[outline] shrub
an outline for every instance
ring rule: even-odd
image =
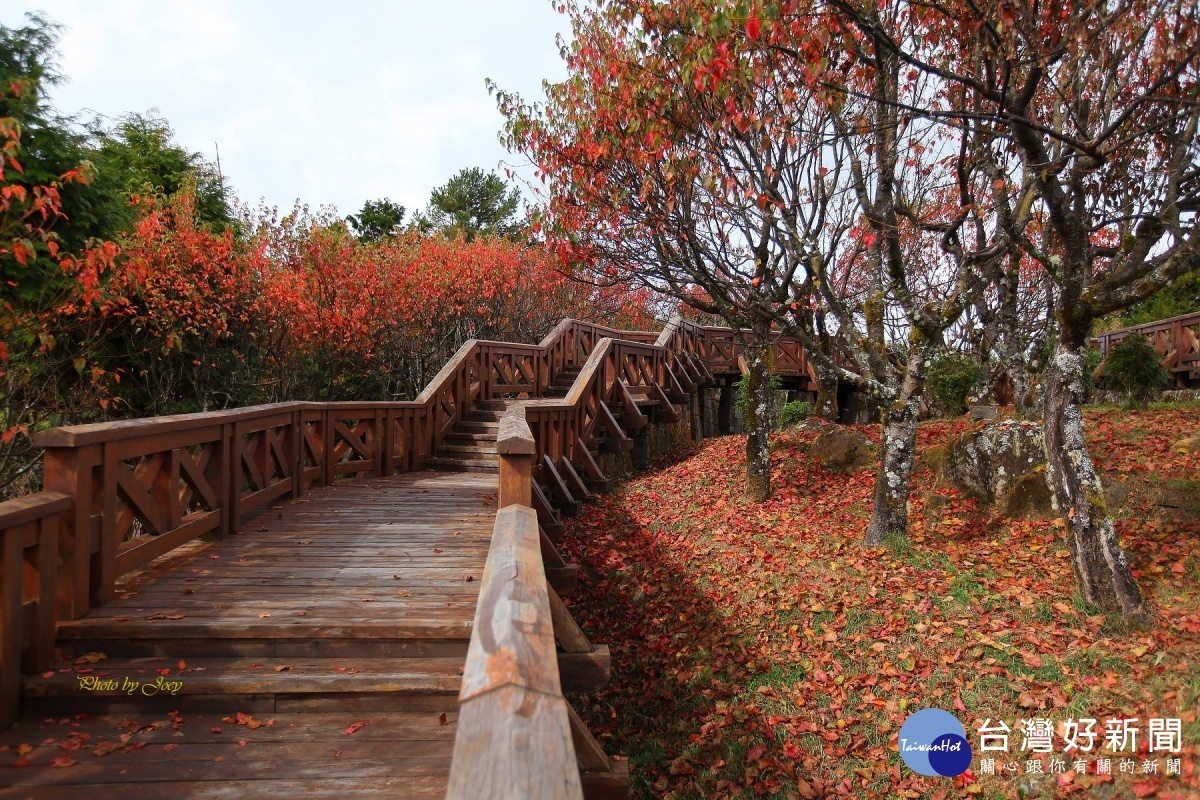
[[[780,412],[779,425],[781,429],[786,429],[810,417],[812,413],[812,407],[807,401],[794,401],[785,404]]]
[[[743,420],[747,417],[749,409],[749,386],[748,375],[743,374],[734,382],[735,395],[734,400],[736,410]],[[782,384],[781,377],[771,372],[770,379],[770,387],[773,395],[781,390]],[[773,415],[774,407],[767,412]]]
[[[1105,387],[1122,392],[1129,407],[1143,407],[1170,385],[1170,377],[1162,362],[1162,358],[1142,335],[1129,335],[1109,351],[1101,367],[1101,373]]]
[[[947,415],[957,416],[966,410],[967,397],[984,381],[986,374],[982,366],[974,360],[960,354],[950,354],[937,356],[929,365],[927,381],[928,390],[940,412]]]

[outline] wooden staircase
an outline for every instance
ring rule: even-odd
[[[500,419],[508,408],[520,400],[493,399],[476,401],[466,418],[457,422],[453,430],[445,435],[436,455],[425,463],[432,468],[447,471],[498,474],[499,457],[496,445]]]
[[[582,370],[581,366],[571,365],[562,368],[554,377],[546,393],[547,397],[565,397],[569,391]]]

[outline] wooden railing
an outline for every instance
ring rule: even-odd
[[[44,493],[0,505],[0,527],[5,533],[6,570],[22,564],[21,601],[14,600],[17,584],[5,577],[5,614],[0,629],[6,680],[0,688],[2,708],[16,708],[11,668],[23,658],[27,666],[42,663],[56,622],[83,616],[90,607],[113,598],[117,579],[201,535],[222,536],[237,531],[243,522],[270,505],[345,477],[386,475],[420,469],[477,401],[506,397],[529,398],[528,422],[535,438],[533,473],[551,473],[554,480],[586,497],[584,478],[603,479],[586,445],[602,428],[608,446],[627,449],[633,444],[624,431],[646,424],[637,401],[657,398],[661,418],[674,419],[673,403],[683,402],[695,387],[713,378],[707,361],[723,365],[732,351],[720,331],[677,320],[662,334],[621,330],[565,319],[538,345],[472,340],[466,342],[413,402],[282,403],[230,410],[56,428],[36,434],[32,443],[44,449]],[[554,377],[569,367],[583,367],[565,400],[543,399]]]
[[[682,392],[668,365],[671,354],[665,349],[656,345],[604,337],[593,350],[565,398],[535,400],[525,404],[525,414],[535,440],[535,473],[540,473],[548,461],[554,468],[572,471],[571,464],[582,464],[591,478],[600,476],[586,444],[604,430],[608,442],[624,443],[627,439],[626,429],[641,427],[647,421],[637,405],[635,394],[647,396],[660,401],[661,413],[674,418],[673,406],[663,387],[669,385]]]
[[[1177,373],[1189,372],[1200,372],[1200,311],[1189,314],[1178,316],[1142,325],[1119,329],[1098,335],[1092,340],[1093,345],[1103,352],[1118,344],[1131,334],[1139,334],[1147,338],[1154,348],[1162,357],[1166,370]]]
[[[738,331],[728,328],[698,325],[676,317],[664,329],[657,339],[658,344],[666,347],[675,353],[691,355],[712,373],[729,375],[740,373],[739,360],[743,346]],[[804,351],[802,343],[796,338],[776,334],[772,341],[773,370],[776,374],[787,377],[815,377]]]
[[[285,497],[299,497],[309,486],[330,484],[341,477],[389,474],[417,469],[429,453],[423,433],[425,410],[416,403],[283,403],[226,411],[151,418],[54,429],[35,435],[34,443],[45,448],[44,483],[46,490],[66,495],[73,500],[66,527],[66,575],[60,610],[67,619],[81,616],[89,606],[112,598],[116,579],[204,533],[222,536],[238,530],[243,520]]]
[[[448,800],[473,800],[477,798],[583,798],[582,774],[609,774],[613,765],[564,698],[556,643],[566,652],[590,652],[594,650],[546,580],[543,553],[544,542],[535,511],[530,507],[535,442],[521,406],[510,408],[501,421],[497,447],[500,454],[499,507],[482,580],[459,698],[460,707],[447,794]]]
[[[71,497],[57,492],[41,492],[0,503],[0,728],[9,724],[17,717],[21,673],[44,670],[52,658],[58,607],[65,601],[61,593],[69,587],[63,583],[60,562],[62,521],[73,505]]]

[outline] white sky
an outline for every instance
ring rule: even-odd
[[[297,198],[313,207],[333,203],[343,215],[357,211],[365,200],[389,197],[412,211],[425,205],[430,191],[462,168],[476,166],[504,175],[499,162],[520,166],[523,160],[506,152],[496,139],[503,120],[484,86],[485,77],[529,99],[541,99],[541,79],[561,80],[566,74],[554,38],[569,27],[547,0],[457,0],[439,3],[416,0],[346,0],[337,3],[300,0],[7,0],[0,4],[0,23],[13,27],[24,23],[24,12],[37,10],[66,27],[60,39],[60,70],[69,81],[53,90],[54,105],[65,114],[87,110],[109,117],[155,109],[174,127],[178,143],[213,160],[216,141],[227,181],[243,201],[255,203],[260,197],[286,211]],[[528,166],[518,172],[531,179]]]

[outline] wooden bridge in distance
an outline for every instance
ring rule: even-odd
[[[469,341],[413,402],[284,404],[54,429],[34,437],[45,452],[45,491],[0,504],[0,728],[0,798],[47,798],[490,797],[622,797],[628,795],[628,765],[603,752],[563,695],[599,688],[610,676],[608,649],[588,641],[560,599],[576,582],[575,568],[558,554],[562,516],[607,487],[604,458],[631,450],[637,433],[649,424],[689,420],[696,435],[717,428],[702,394],[737,377],[740,345],[733,331],[676,320],[660,333],[619,331],[566,319],[538,345]],[[774,369],[805,386],[812,374],[798,341],[782,339],[775,344]]]

